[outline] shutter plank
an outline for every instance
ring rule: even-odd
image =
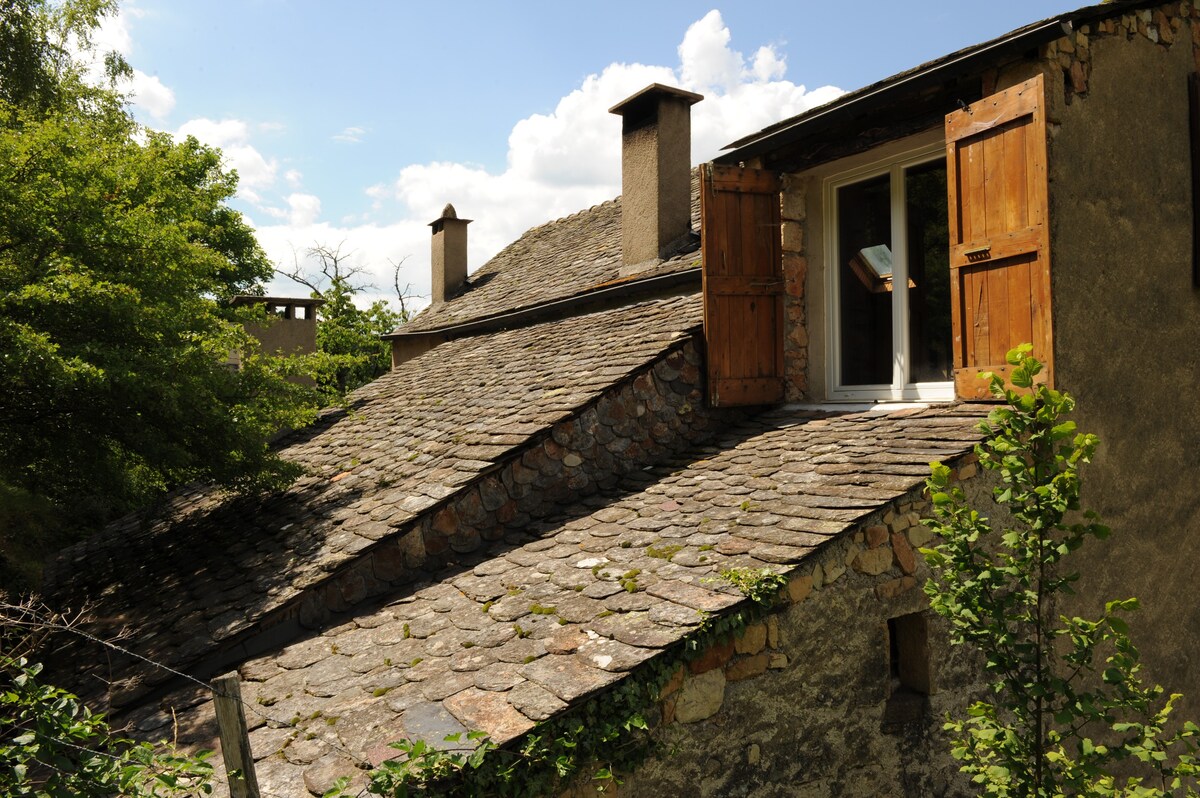
[[[966,232],[967,237],[971,240],[986,240],[988,236],[986,221],[986,197],[985,193],[986,181],[982,141],[967,146],[965,154],[967,161],[966,183],[963,188],[966,197],[968,212],[966,216],[969,221]]]
[[[1008,280],[1007,291],[1010,298],[1008,310],[1010,321],[1014,329],[1013,335],[1018,336],[1025,330],[1033,330],[1033,310],[1034,298],[1031,288],[1031,268],[1027,262],[1019,268],[1011,268],[1003,270]]]
[[[976,238],[951,247],[951,269],[964,267],[962,266],[976,265],[1024,254],[1042,248],[1045,232],[1035,227],[1004,232],[997,236]],[[969,254],[984,249],[988,250],[984,253],[975,255]]]
[[[1005,206],[1006,213],[1004,227],[1006,231],[1030,229],[1032,223],[1029,217],[1029,203],[1024,199],[1029,197],[1027,167],[1027,127],[1018,125],[1013,127],[1003,138],[1004,144],[1004,180],[1006,192],[1009,196]]]

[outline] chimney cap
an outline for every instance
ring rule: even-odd
[[[609,113],[623,116],[632,111],[639,112],[646,107],[663,99],[672,98],[684,100],[690,106],[704,99],[703,95],[658,83],[652,83],[609,109]]]
[[[464,219],[459,219],[455,208],[451,203],[447,203],[442,210],[442,215],[437,219],[427,224],[432,227],[440,227],[442,223],[449,220],[462,222],[464,224],[468,224],[474,220]]]

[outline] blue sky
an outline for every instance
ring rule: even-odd
[[[341,245],[384,297],[391,290],[393,264],[403,261],[401,281],[417,294],[428,294],[428,223],[448,200],[471,219],[470,268],[476,268],[523,230],[619,194],[619,120],[604,111],[653,79],[706,94],[693,115],[693,160],[707,160],[723,143],[919,63],[1077,6],[1071,2],[874,2],[687,2],[479,2],[431,3],[299,0],[127,0],[102,37],[103,44],[122,51],[138,72],[133,85],[135,114],[146,124],[220,145],[243,180],[236,206],[248,215],[270,257],[288,267],[312,244]],[[299,292],[295,285],[280,281],[273,290]]]

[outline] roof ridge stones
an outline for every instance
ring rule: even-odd
[[[109,534],[68,551],[64,558],[79,567],[99,567],[100,579],[60,586],[56,604],[94,592],[99,597],[97,633],[111,633],[128,621],[133,606],[148,615],[137,633],[137,652],[203,678],[266,648],[330,622],[332,615],[414,583],[453,560],[559,510],[561,506],[614,483],[623,473],[646,465],[713,431],[718,416],[706,410],[701,394],[700,356],[693,336],[699,325],[698,301],[683,296],[444,345],[436,358],[418,359],[356,395],[357,415],[338,420],[296,446],[295,451],[313,472],[288,491],[262,502],[219,501],[210,493],[186,492],[202,508],[174,524],[160,520],[139,532],[129,521]],[[420,420],[394,407],[405,373],[427,373],[432,364],[454,370],[464,350],[488,359],[509,351],[539,366],[534,374],[505,374],[491,389],[526,389],[524,397],[495,397],[515,411],[500,419],[480,405],[479,371],[461,374],[466,385],[446,399],[462,405],[445,418],[425,419],[425,430],[438,430],[440,439],[412,458],[399,443],[406,425]],[[137,663],[121,663],[128,677],[110,688],[109,705],[117,708],[166,689],[172,674]],[[426,468],[393,486],[388,480],[389,466],[425,459]],[[523,402],[543,403],[543,414],[522,414]],[[341,437],[361,438],[359,447],[336,446]],[[132,544],[145,547],[143,562],[129,556]],[[372,456],[380,448],[401,450],[381,460]],[[502,362],[490,364],[496,375],[506,371]]]
[[[460,293],[444,302],[428,307],[412,320],[396,329],[394,336],[430,333],[582,296],[622,278],[620,196],[555,220],[532,227],[469,276]],[[629,283],[695,269],[699,264],[699,252],[691,245],[655,266],[637,274]],[[699,193],[698,170],[692,170],[692,228],[699,230]]]

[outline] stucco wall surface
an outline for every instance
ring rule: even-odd
[[[1095,616],[1106,599],[1139,596],[1143,609],[1133,621],[1134,638],[1142,650],[1147,678],[1192,695],[1179,714],[1200,715],[1200,602],[1195,599],[1195,561],[1200,548],[1200,404],[1195,391],[1200,370],[1200,292],[1192,284],[1192,198],[1186,76],[1196,69],[1194,32],[1200,25],[1189,2],[1134,13],[1063,39],[1046,54],[1062,69],[1047,85],[1064,87],[1051,103],[1050,208],[1055,354],[1058,385],[1078,398],[1078,427],[1099,435],[1103,444],[1084,477],[1084,506],[1099,511],[1115,532],[1110,540],[1083,550],[1081,596],[1069,610]]]

